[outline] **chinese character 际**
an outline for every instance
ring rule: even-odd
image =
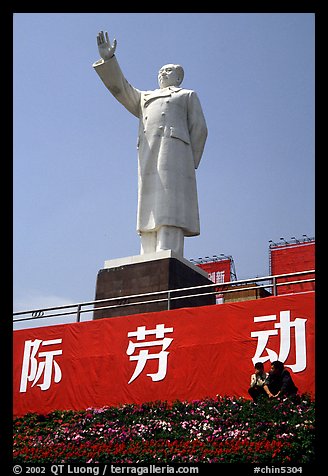
[[[165,333],[173,333],[173,328],[165,328],[165,324],[157,324],[156,329],[146,330],[145,326],[137,327],[137,330],[128,333],[128,337],[136,337],[137,342],[130,341],[126,353],[130,356],[128,360],[137,362],[134,372],[128,383],[129,384],[135,380],[142,372],[148,360],[153,359],[158,359],[158,371],[155,373],[148,373],[147,375],[155,382],[163,380],[165,378],[167,370],[167,362],[169,353],[167,350],[174,338],[165,337]],[[149,347],[160,346],[161,350],[156,353],[149,353]],[[145,341],[146,335],[154,335],[157,340]],[[131,355],[138,349],[139,349],[139,353],[136,355]]]
[[[56,383],[60,382],[62,377],[62,373],[59,365],[54,358],[54,357],[62,354],[62,350],[52,350],[48,348],[50,346],[62,343],[62,339],[47,340],[43,341],[39,339],[35,339],[34,341],[30,340],[25,342],[23,361],[20,385],[20,392],[26,392],[28,382],[32,382],[31,388],[32,387],[37,384],[43,391],[50,389],[53,375],[53,381]],[[42,383],[38,383],[42,376],[44,377]]]

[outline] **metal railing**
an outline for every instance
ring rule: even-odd
[[[192,287],[167,290],[141,294],[137,294],[119,297],[115,297],[66,305],[15,312],[13,322],[17,322],[28,321],[43,318],[50,318],[66,316],[75,316],[75,322],[81,322],[81,315],[86,313],[102,311],[109,309],[131,306],[137,306],[163,302],[167,302],[166,310],[170,310],[172,301],[207,296],[223,296],[228,293],[234,293],[264,289],[270,292],[274,296],[278,295],[278,288],[281,286],[287,286],[315,282],[315,278],[297,279],[298,277],[306,275],[314,275],[316,270],[310,270],[299,272],[254,278],[243,280],[233,281],[222,283],[216,283]],[[285,281],[285,279],[296,278],[291,281]],[[138,301],[128,302],[134,299]],[[191,291],[195,291],[195,293],[190,294]],[[15,315],[20,317],[15,319]],[[108,303],[103,306],[101,304]]]

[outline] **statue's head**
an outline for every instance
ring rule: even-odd
[[[170,86],[174,86],[178,87],[182,83],[184,76],[184,71],[182,66],[175,64],[168,64],[161,67],[158,74],[158,82],[161,89]]]

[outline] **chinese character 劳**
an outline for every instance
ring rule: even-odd
[[[148,373],[147,375],[155,382],[162,380],[165,378],[167,370],[167,363],[169,352],[165,351],[170,345],[173,340],[173,338],[164,337],[165,334],[173,332],[173,328],[165,328],[165,324],[157,324],[156,329],[146,330],[145,326],[137,327],[137,330],[128,333],[128,337],[136,337],[139,342],[135,343],[130,340],[126,353],[130,356],[128,360],[137,362],[135,370],[128,383],[129,384],[137,378],[143,370],[148,360],[153,359],[158,359],[158,371],[155,373]],[[154,346],[161,346],[161,349],[159,353],[149,353],[148,348]],[[145,341],[146,335],[155,335],[155,338],[160,340]],[[139,347],[140,350],[137,355],[132,355]],[[144,349],[140,349],[143,347],[147,347]]]

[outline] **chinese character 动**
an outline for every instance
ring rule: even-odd
[[[306,367],[306,343],[305,326],[307,319],[301,318],[297,318],[293,321],[290,320],[290,311],[280,311],[280,322],[274,323],[274,329],[262,330],[251,332],[251,337],[257,337],[258,341],[256,350],[253,358],[252,359],[254,365],[257,362],[265,362],[270,359],[271,362],[277,360],[278,360],[284,363],[289,356],[291,345],[291,329],[294,328],[295,350],[295,364],[291,365],[286,365],[294,372],[302,372]],[[279,355],[273,350],[267,347],[269,337],[278,335],[280,332],[280,344]],[[263,322],[276,321],[277,315],[254,316],[254,322]],[[261,356],[266,349],[267,355],[265,356]]]
[[[173,338],[164,337],[165,334],[173,332],[173,328],[165,328],[164,324],[157,324],[156,329],[146,330],[145,326],[137,327],[137,330],[128,333],[128,337],[136,337],[138,342],[137,343],[130,341],[126,352],[130,361],[137,361],[137,364],[133,374],[128,383],[129,384],[137,378],[143,370],[146,364],[149,359],[158,359],[158,371],[155,373],[150,373],[146,375],[156,382],[164,379],[167,371],[167,361],[169,352],[165,351],[170,345],[173,340]],[[149,353],[147,347],[151,347],[154,346],[162,346],[160,353]],[[161,339],[161,340],[145,341],[146,336],[147,335],[153,335],[154,334],[156,339]],[[146,347],[146,349],[141,349],[137,355],[132,355],[136,350],[136,348]],[[145,342],[139,342],[144,340]]]
[[[21,379],[20,386],[20,392],[27,392],[27,382],[33,382],[31,386],[32,387],[37,384],[43,391],[48,390],[51,384],[53,370],[54,372],[54,382],[56,383],[60,382],[62,375],[59,365],[54,358],[56,356],[62,354],[62,350],[48,350],[48,347],[53,345],[62,343],[62,339],[57,339],[44,341],[37,339],[33,340],[35,341],[29,340],[25,342]],[[47,349],[42,352],[38,352],[44,345]],[[43,383],[37,383],[41,378],[43,374]]]

